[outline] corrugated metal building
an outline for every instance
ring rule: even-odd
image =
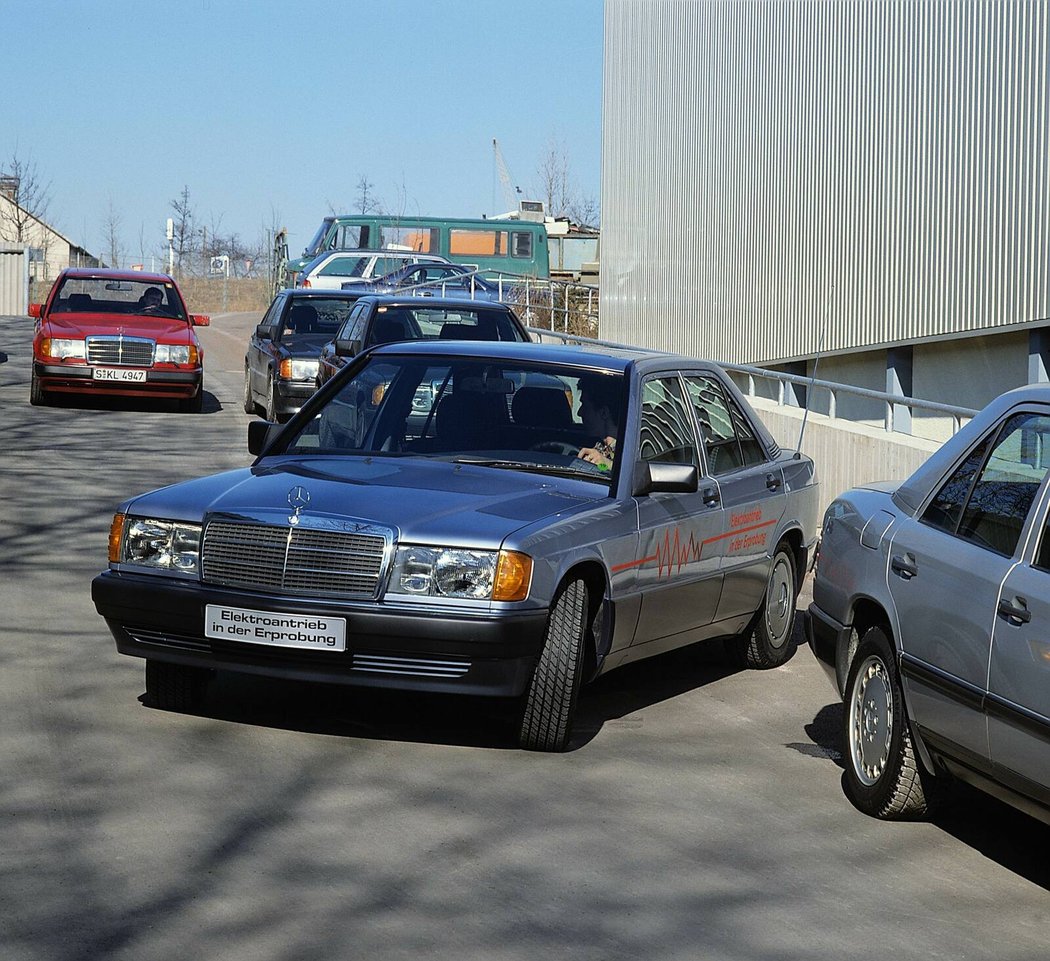
[[[674,349],[731,362],[784,366],[801,373],[820,350],[820,377],[976,407],[1008,387],[1046,376],[1050,353],[1050,4],[1042,0],[1007,2],[694,2],[690,0],[606,0],[602,172],[602,337]]]

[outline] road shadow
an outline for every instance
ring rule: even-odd
[[[46,407],[53,408],[79,410],[159,412],[179,411],[180,401],[175,399],[126,396],[95,395],[57,392],[52,392],[47,395]],[[223,407],[217,396],[205,389],[203,393],[201,414],[214,414],[222,411]]]
[[[1050,826],[958,780],[946,778],[943,788],[943,798],[930,821],[941,830],[1008,870],[1045,889],[1050,889],[1050,864],[1045,855],[1050,846]],[[844,771],[845,765],[842,702],[837,702],[824,706],[804,729],[812,743],[786,745],[802,753],[826,759]],[[844,773],[841,779],[843,804],[849,804]]]

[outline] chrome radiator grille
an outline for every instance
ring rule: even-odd
[[[152,366],[155,348],[155,341],[143,338],[130,338],[119,335],[115,336],[95,336],[86,338],[87,352],[87,359],[90,364],[105,365],[140,366],[147,367]]]
[[[304,595],[375,596],[382,573],[386,541],[382,534],[340,531],[300,527],[212,521],[205,529],[202,547],[202,579],[205,583]]]

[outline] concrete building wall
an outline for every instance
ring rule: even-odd
[[[606,0],[602,180],[602,338],[737,362],[772,364],[828,352],[873,350],[895,343],[1008,327],[1050,318],[1050,7],[1045,0],[1006,2],[881,2],[691,2],[687,0]],[[864,359],[856,374],[880,390],[886,383]],[[931,375],[922,381],[932,389],[954,390]],[[822,361],[822,377],[833,379],[828,362]]]

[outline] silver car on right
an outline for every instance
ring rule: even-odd
[[[949,775],[964,780],[1046,821],[1050,821],[1050,396],[1050,385],[1021,388],[997,398],[902,483],[861,486],[838,497],[826,511],[807,627],[809,644],[844,699],[845,786],[850,799],[862,811],[880,818],[918,818],[930,813]]]

